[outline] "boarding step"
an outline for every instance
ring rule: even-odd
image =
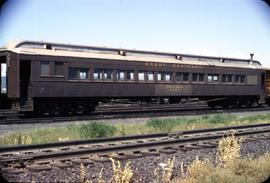
[[[33,106],[32,105],[28,105],[26,106],[20,107],[19,111],[22,112],[33,111]]]
[[[13,109],[0,109],[0,116],[7,116],[11,115],[18,114],[18,111]]]
[[[17,119],[21,116],[24,114],[20,114],[17,110],[7,109],[2,110],[1,108],[0,113],[0,120],[13,120]]]

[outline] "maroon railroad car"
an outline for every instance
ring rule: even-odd
[[[192,55],[173,53],[167,53],[98,47],[51,43],[46,42],[22,41],[11,43],[0,49],[1,81],[0,108],[12,108],[22,112],[34,111],[39,113],[48,112],[54,113],[71,112],[80,113],[93,111],[99,101],[108,101],[118,99],[123,99],[133,101],[167,101],[171,103],[177,103],[184,98],[198,98],[207,102],[210,107],[220,106],[224,107],[247,106],[264,101],[266,97],[266,76],[267,72],[258,61],[253,60],[252,55],[250,59],[241,59]]]

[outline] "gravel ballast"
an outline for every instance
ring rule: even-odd
[[[204,148],[202,149],[195,149],[187,151],[178,151],[172,154],[161,154],[157,156],[147,156],[135,159],[131,159],[131,163],[130,166],[134,173],[133,178],[132,177],[133,182],[154,182],[155,179],[154,172],[155,169],[160,166],[160,163],[167,163],[168,159],[175,157],[175,163],[173,173],[173,177],[180,176],[182,162],[186,168],[197,156],[199,159],[203,159],[207,158],[211,161],[215,162],[216,148]],[[75,166],[71,168],[59,169],[61,168],[54,168],[50,171],[32,172],[29,171],[24,173],[16,174],[12,174],[4,173],[3,175],[8,181],[13,182],[29,182],[33,181],[38,182],[79,182],[80,176],[80,165]],[[101,169],[103,169],[103,178],[107,183],[111,178],[113,174],[110,160],[109,162],[97,162],[85,166],[85,177],[93,182],[97,182]],[[257,140],[248,142],[242,144],[241,148],[241,152],[242,156],[247,156],[258,157],[270,151],[270,145],[269,140]],[[123,166],[128,160],[123,160],[121,162]]]

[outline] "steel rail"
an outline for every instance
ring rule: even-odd
[[[115,111],[99,112],[97,111],[88,116],[80,115],[74,116],[60,117],[62,116],[52,117],[51,116],[40,118],[25,118],[5,120],[0,120],[0,125],[7,125],[14,124],[18,125],[23,124],[34,124],[47,123],[70,122],[74,121],[93,120],[116,119],[136,118],[141,117],[146,117],[153,116],[153,114],[158,117],[162,116],[181,115],[190,115],[211,114],[222,113],[226,112],[230,113],[237,112],[246,112],[261,111],[262,109],[269,112],[270,108],[268,107],[254,107],[250,108],[228,109],[212,109],[208,107],[203,107],[205,108],[201,108],[193,109],[195,108],[183,109],[179,108],[167,109],[150,109],[146,111],[141,110],[127,111],[118,111],[120,112]]]
[[[180,112],[181,114],[190,111],[211,110],[208,106],[202,105],[204,106],[197,106],[195,109],[194,106],[174,106],[176,105],[171,106],[167,105],[165,106],[161,105],[155,106],[144,106],[136,107],[132,106],[128,107],[110,108],[105,109],[99,108],[95,111],[88,115],[73,115],[69,116],[55,115],[54,116],[50,115],[44,115],[44,117],[26,117],[18,118],[12,119],[14,118],[8,119],[0,119],[0,125],[13,124],[21,124],[34,123],[55,122],[69,121],[80,120],[89,120],[110,119],[114,119],[115,117],[111,115],[116,115],[116,118],[125,118],[129,117],[131,113],[134,114],[145,114],[153,112],[153,113],[160,112]],[[15,115],[16,118],[19,115]],[[124,115],[129,114],[126,116]]]
[[[26,151],[38,149],[52,148],[59,147],[73,146],[86,145],[101,143],[105,143],[121,141],[135,140],[146,139],[156,138],[169,137],[177,135],[199,134],[203,133],[216,132],[234,130],[251,129],[255,128],[270,127],[270,123],[259,123],[261,124],[256,124],[232,126],[215,128],[208,128],[192,130],[179,131],[166,133],[157,133],[151,134],[137,135],[121,136],[106,138],[99,138],[86,140],[70,141],[52,143],[38,144],[21,145],[13,146],[0,147],[0,153],[4,153],[8,152],[10,153],[16,151]]]
[[[29,162],[38,160],[51,159],[73,157],[102,153],[106,153],[120,151],[127,151],[134,150],[151,148],[156,147],[169,147],[172,145],[183,145],[187,143],[192,143],[196,142],[207,141],[218,140],[224,137],[224,134],[213,134],[215,135],[210,135],[199,137],[194,137],[179,139],[171,139],[162,141],[154,142],[137,143],[131,144],[120,145],[116,146],[100,147],[92,149],[83,149],[70,151],[60,152],[48,153],[34,154],[21,157],[9,158],[4,159],[0,160],[0,163],[3,164],[18,162]],[[270,133],[270,129],[261,129],[254,131],[254,130],[243,132],[235,132],[234,135],[238,137],[242,136],[253,135],[257,134]]]

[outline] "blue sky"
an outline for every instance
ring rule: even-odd
[[[270,8],[263,1],[257,0],[29,0],[25,1],[17,0],[10,0],[1,8],[0,23],[0,46],[14,39],[40,40],[65,43],[101,46],[144,50],[174,52],[182,53],[242,58],[249,58],[249,53],[255,53],[254,59],[261,61],[263,65],[270,67]]]

